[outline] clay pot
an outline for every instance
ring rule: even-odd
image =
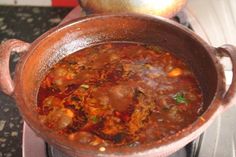
[[[9,40],[0,45],[0,86],[2,91],[11,96],[16,100],[18,107],[24,119],[34,132],[50,144],[58,148],[71,156],[98,156],[129,157],[166,156],[178,150],[199,136],[208,127],[218,114],[222,113],[226,108],[230,107],[235,100],[236,86],[236,47],[227,45],[217,48],[210,46],[196,35],[195,33],[176,23],[170,20],[143,15],[129,14],[116,14],[114,15],[109,15],[91,16],[78,19],[54,28],[45,33],[31,44],[20,41],[15,39]],[[74,52],[79,50],[101,42],[108,42],[111,41],[128,41],[159,45],[185,60],[188,65],[192,68],[199,82],[203,92],[204,102],[203,108],[204,112],[196,121],[187,127],[173,135],[158,141],[141,145],[136,147],[128,147],[128,146],[108,148],[102,153],[98,148],[80,144],[69,140],[53,132],[41,123],[36,110],[37,100],[37,95],[40,84],[46,73],[54,64],[64,57]],[[230,57],[233,65],[233,81],[228,90],[225,89],[225,80],[223,70],[216,56],[220,57],[222,55],[226,55]],[[11,79],[9,71],[9,57],[11,52],[24,53],[17,66],[14,80]]]

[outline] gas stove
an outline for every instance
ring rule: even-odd
[[[199,137],[169,157],[232,157],[236,156],[236,132],[235,134],[236,127],[234,123],[236,116],[236,105],[230,109],[230,110],[219,116],[211,126]],[[217,15],[214,11],[211,16],[211,23],[205,19],[205,22],[203,19],[199,20],[200,14],[208,9],[203,7],[202,3],[206,1],[200,0],[198,1],[190,1],[186,9],[178,14],[172,19],[193,30],[213,46],[219,46],[228,42],[225,40],[220,42],[217,37],[217,42],[212,36],[212,31],[206,31],[207,26],[205,25],[206,21],[213,27],[215,27],[214,23],[212,19]],[[60,151],[46,143],[40,138],[24,123],[23,140],[23,157],[68,157]],[[232,75],[231,70],[232,68],[228,57],[221,59],[221,62],[225,68],[226,84],[229,85],[231,81]],[[79,16],[85,16],[85,14],[80,7],[77,7],[71,11],[62,22],[63,23],[75,18]],[[218,19],[220,21],[215,21],[215,24],[223,22]],[[219,4],[218,9],[223,2]],[[220,39],[226,39],[225,37]],[[228,10],[223,10],[226,12]]]

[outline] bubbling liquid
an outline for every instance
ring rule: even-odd
[[[128,145],[133,146],[144,143],[156,141],[176,133],[196,120],[202,107],[202,94],[197,81],[193,73],[187,65],[181,60],[170,53],[157,47],[134,43],[105,43],[81,50],[70,55],[64,58],[51,68],[41,84],[38,95],[38,105],[37,107],[40,120],[47,127],[73,141],[94,146],[115,146]]]

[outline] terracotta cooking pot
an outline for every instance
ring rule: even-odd
[[[54,28],[45,33],[31,44],[21,41],[15,39],[4,42],[0,47],[0,87],[3,92],[13,97],[16,101],[19,109],[24,119],[34,132],[50,144],[58,148],[71,156],[96,156],[129,157],[166,156],[181,148],[201,134],[211,123],[217,116],[230,106],[235,99],[236,83],[236,47],[228,45],[216,48],[210,46],[191,31],[180,25],[170,20],[150,16],[130,14],[112,14],[108,15],[91,16],[78,19]],[[150,44],[156,44],[172,52],[186,61],[193,70],[199,82],[203,92],[204,102],[204,113],[193,123],[187,127],[173,135],[158,141],[152,143],[148,143],[135,147],[121,146],[123,147],[106,148],[106,151],[100,152],[98,148],[73,142],[60,135],[54,133],[49,129],[40,123],[36,109],[37,101],[37,95],[41,80],[44,78],[46,72],[57,62],[64,57],[74,52],[98,43],[111,41],[129,41]],[[233,81],[228,91],[225,88],[225,80],[223,70],[216,56],[220,56],[225,55],[230,56],[233,66]],[[9,57],[11,52],[24,53],[17,66],[14,80],[11,79],[9,71]]]

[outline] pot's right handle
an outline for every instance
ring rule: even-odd
[[[20,53],[25,52],[29,49],[30,45],[30,44],[20,40],[15,39],[11,39],[4,42],[0,45],[0,90],[4,92],[6,94],[11,96],[13,94],[15,85],[11,77],[10,72],[9,65],[9,61],[11,53]]]
[[[235,103],[236,105],[236,47],[232,45],[224,45],[216,49],[217,51],[217,56],[223,57],[221,56],[226,56],[230,57],[232,64],[232,70],[233,76],[231,84],[226,92],[223,97],[222,103],[225,108],[226,109],[230,107]]]

